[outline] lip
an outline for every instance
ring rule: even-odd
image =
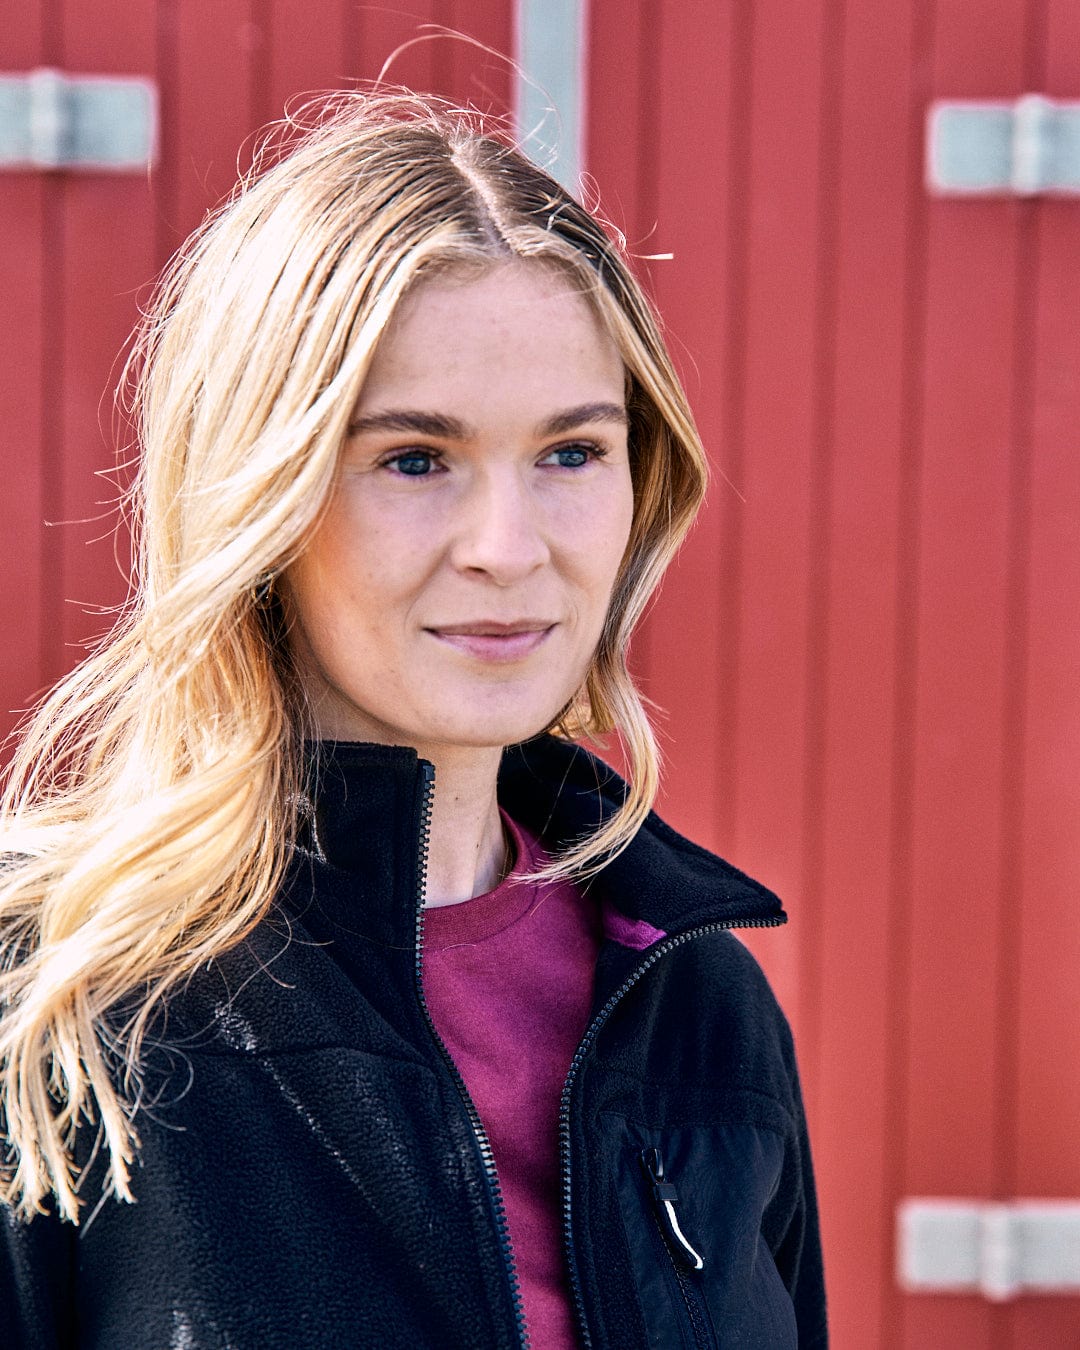
[[[525,619],[511,622],[481,620],[459,624],[450,624],[427,628],[427,632],[438,640],[477,660],[496,663],[522,660],[540,648],[546,641],[556,625],[553,621]]]

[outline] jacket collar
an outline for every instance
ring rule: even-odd
[[[712,853],[680,835],[652,811],[625,850],[605,866],[590,885],[598,897],[631,920],[642,921],[668,933],[713,922],[749,925],[787,921],[779,900],[772,892]],[[500,799],[510,815],[535,831],[549,850],[562,848],[594,830],[618,808],[628,789],[623,779],[602,761],[583,748],[546,735],[505,752],[500,777]]]
[[[412,935],[421,876],[421,846],[425,827],[425,802],[431,790],[434,769],[409,748],[321,741],[309,747],[306,798],[302,805],[298,853],[324,868],[340,901],[350,910],[351,922],[375,940],[399,946]],[[596,898],[633,922],[642,922],[669,934],[717,921],[732,926],[783,923],[786,917],[774,894],[713,854],[682,837],[652,812],[627,848],[587,884]],[[627,790],[624,781],[602,761],[580,747],[549,735],[506,750],[499,775],[499,800],[511,816],[539,836],[547,849],[555,852],[592,831],[617,808]]]

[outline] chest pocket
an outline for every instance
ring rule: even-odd
[[[783,1138],[772,1131],[744,1124],[651,1129],[619,1117],[607,1119],[621,1134],[616,1186],[649,1346],[669,1350],[797,1350],[797,1331],[792,1303],[761,1232],[762,1215],[776,1187],[783,1159]]]

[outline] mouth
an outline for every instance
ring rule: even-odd
[[[485,620],[461,624],[452,624],[428,628],[426,632],[465,655],[484,662],[511,662],[523,659],[539,649],[546,641],[556,626],[553,621],[525,619],[508,623]]]

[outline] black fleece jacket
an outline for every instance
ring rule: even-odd
[[[134,1206],[100,1198],[100,1159],[87,1170],[88,1208],[79,1229],[46,1215],[25,1226],[7,1216],[0,1248],[0,1347],[16,1350],[508,1350],[523,1346],[519,1301],[490,1150],[459,1078],[428,1020],[419,982],[424,841],[434,771],[409,750],[351,745],[320,747],[313,806],[278,905],[248,940],[202,969],[171,1002],[147,1047]],[[560,1125],[565,1243],[580,1344],[608,1350],[704,1346],[815,1350],[826,1345],[822,1268],[809,1154],[789,1029],[755,961],[726,928],[780,923],[784,914],[772,894],[653,818],[588,888],[592,898],[669,934],[643,952],[605,940],[596,965],[593,1017],[566,1081]],[[499,785],[502,804],[553,849],[594,827],[621,797],[622,782],[586,753],[547,737],[506,754]]]

